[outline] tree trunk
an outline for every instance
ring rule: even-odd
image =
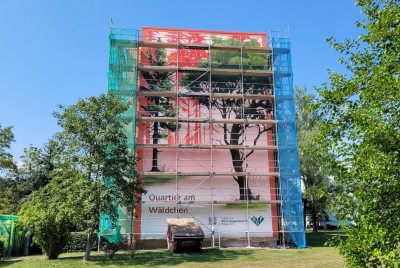
[[[158,172],[160,171],[158,168],[158,150],[157,148],[153,148],[152,153],[152,168],[150,171],[154,172]],[[153,127],[152,143],[157,145],[160,137],[159,130],[159,122],[154,122]],[[157,98],[155,101],[155,105],[159,105],[159,101]],[[158,117],[158,112],[154,112],[154,117]]]
[[[53,252],[54,251],[50,252],[47,254],[47,259],[49,260],[53,260],[58,259],[59,253],[54,252],[56,251]]]
[[[92,243],[92,232],[89,232],[87,237],[87,241],[85,253],[83,257],[83,261],[88,261],[90,260],[90,256]]]
[[[43,248],[44,251],[48,260],[53,260],[58,259],[59,256],[62,251],[61,249],[62,249],[60,244],[58,244],[58,242],[53,243],[55,244],[51,243],[45,243],[47,244],[43,246],[46,248]]]
[[[304,227],[307,228],[306,216],[307,208],[307,200],[304,198],[302,198],[303,204],[303,219]]]
[[[130,243],[128,244],[133,245],[134,233],[133,235],[134,229],[134,210],[133,206],[130,210],[129,208],[130,214],[129,212],[130,216]]]
[[[312,210],[312,216],[313,228],[313,232],[315,235],[318,231],[318,229],[317,222],[318,224],[317,218],[317,214],[314,208]]]
[[[237,176],[237,182],[239,187],[240,195],[240,200],[254,200],[251,190],[248,186],[248,183],[246,179],[246,176]]]
[[[253,200],[254,198],[252,195],[250,188],[248,186],[248,182],[246,178],[246,176],[236,176],[236,182],[238,183],[240,196],[240,200]],[[240,159],[240,153],[238,149],[231,149],[230,151],[235,172],[243,172],[243,160]]]
[[[253,200],[254,198],[252,195],[251,191],[248,186],[248,182],[246,178],[246,176],[237,176],[236,179],[237,184],[238,182],[240,196],[240,200]],[[240,153],[239,149],[230,149],[231,156],[232,160],[232,162],[235,172],[243,172],[243,166],[244,160],[240,157]],[[233,145],[238,145],[239,143],[239,139],[241,135],[240,133],[242,126],[243,125],[238,124],[234,124],[232,127],[230,140],[230,144]]]
[[[160,171],[158,167],[158,150],[157,148],[153,148],[152,151],[152,169],[150,171],[154,172],[158,172]],[[153,137],[153,144],[158,144],[158,139]],[[158,126],[158,122],[153,123]]]

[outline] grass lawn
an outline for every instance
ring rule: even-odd
[[[314,236],[311,234],[306,234],[309,241],[310,248],[304,249],[276,249],[256,248],[246,249],[242,248],[222,249],[204,249],[202,253],[182,254],[176,254],[170,253],[166,250],[146,250],[138,251],[134,260],[130,260],[127,254],[122,252],[115,255],[113,260],[109,260],[102,252],[93,252],[91,261],[84,264],[81,260],[84,253],[68,253],[62,254],[58,260],[48,261],[42,256],[33,256],[10,258],[0,261],[0,267],[27,267],[31,268],[35,267],[253,267],[322,267],[345,267],[345,262],[334,248],[322,246],[331,233],[327,232],[322,232]]]

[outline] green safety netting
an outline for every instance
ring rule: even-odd
[[[121,126],[124,133],[128,139],[128,145],[133,155],[135,150],[136,124],[135,125],[136,105],[137,69],[137,48],[138,30],[116,29],[112,29],[109,36],[110,43],[109,58],[108,83],[108,92],[120,97],[123,104],[130,103],[130,108],[118,117],[121,118]],[[109,215],[105,214],[100,214],[100,226],[98,236],[106,239],[112,243],[117,243],[128,237],[133,231],[133,221],[124,208],[118,206],[118,219],[116,223],[112,224]],[[110,183],[109,187],[112,187],[112,183]]]
[[[2,256],[17,256],[22,254],[24,243],[25,238],[27,232],[19,230],[15,222],[20,218],[18,216],[8,215],[4,215],[0,214],[0,237],[6,239],[3,250]]]
[[[100,214],[100,226],[99,230],[98,235],[106,240],[111,243],[118,243],[127,238],[128,238],[132,230],[131,220],[129,216],[123,208],[118,207],[118,218],[117,222],[113,225],[110,218],[108,214]]]

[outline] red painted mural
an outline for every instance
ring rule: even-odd
[[[251,53],[233,48],[246,46],[259,47],[267,47],[266,33],[190,30],[148,27],[142,27],[141,38],[143,43],[139,51],[139,64],[138,91],[147,93],[138,96],[137,113],[137,154],[139,158],[138,171],[144,174],[141,179],[148,194],[142,196],[142,205],[136,207],[135,239],[164,239],[166,232],[166,217],[188,217],[195,218],[208,236],[217,232],[225,238],[240,238],[250,236],[256,240],[261,237],[278,237],[278,213],[275,178],[266,174],[275,172],[274,154],[273,149],[275,137],[273,124],[268,122],[274,119],[273,104],[267,96],[271,95],[272,81],[259,76],[247,77],[234,71],[239,68],[251,70],[262,70],[270,65],[268,56],[254,49]],[[236,123],[245,120],[252,120],[257,123]],[[256,96],[251,98],[239,97],[245,94]],[[211,68],[225,71],[209,72]],[[213,95],[226,97],[208,98]],[[146,47],[146,41],[153,44]],[[157,92],[165,93],[161,97]]]

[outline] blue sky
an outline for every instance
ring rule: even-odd
[[[313,86],[319,86],[327,80],[327,69],[344,71],[337,61],[339,55],[325,42],[326,38],[334,36],[339,40],[346,38],[355,38],[359,35],[354,22],[362,16],[351,0],[321,1],[306,0],[302,1],[288,0],[273,1],[261,0],[238,1],[232,0],[206,0],[200,1],[156,0],[150,1],[116,0],[0,0],[0,23],[1,27],[0,58],[0,122],[3,127],[13,125],[16,142],[12,144],[11,152],[17,161],[23,153],[23,149],[31,144],[40,147],[59,129],[52,114],[57,108],[57,104],[72,105],[79,99],[107,92],[108,44],[108,34],[112,15],[114,27],[139,29],[143,26],[152,26],[197,29],[266,32],[279,29],[281,36],[290,35],[292,46],[292,56],[295,86],[306,86],[313,93]]]

